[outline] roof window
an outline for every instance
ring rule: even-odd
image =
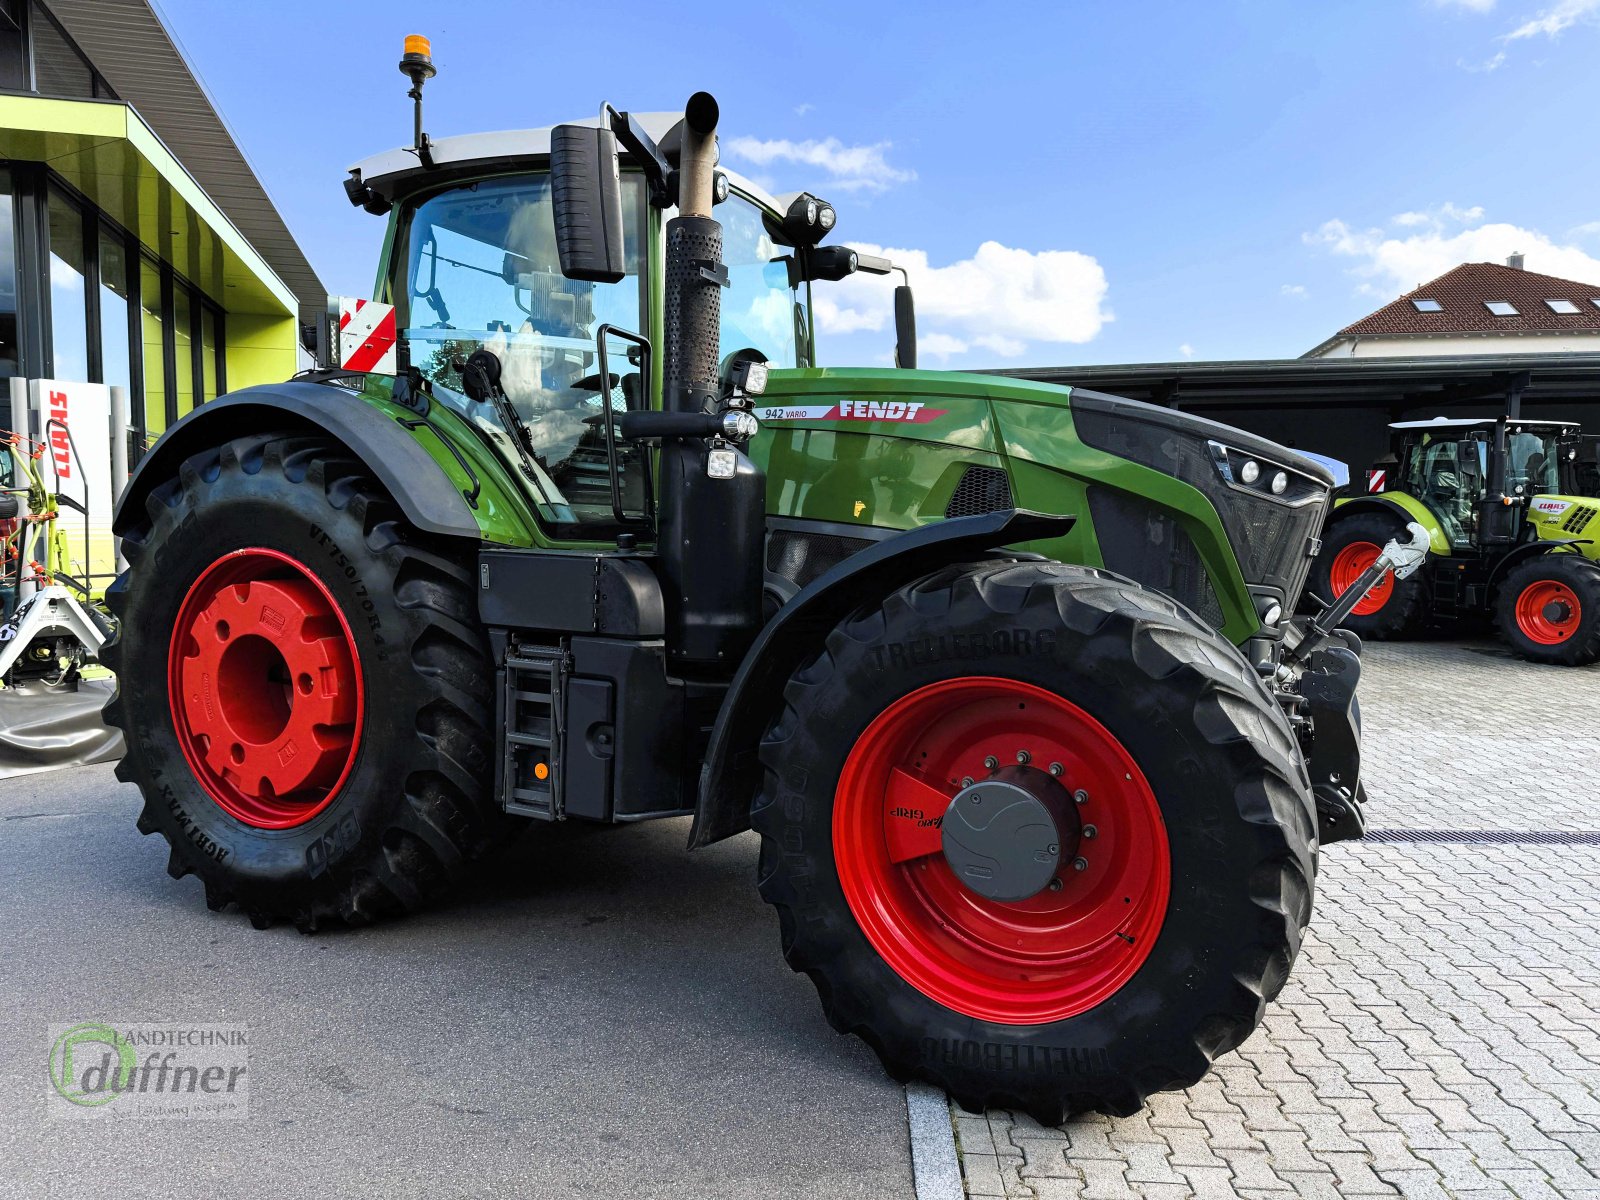
[[[1514,305],[1507,301],[1485,301],[1485,307],[1494,315],[1498,317],[1504,317],[1520,315]]]
[[[1546,299],[1545,303],[1553,313],[1562,314],[1574,314],[1579,312],[1578,306],[1568,299]]]
[[[1434,299],[1413,299],[1412,303],[1416,311],[1424,313],[1435,313],[1442,312],[1442,306],[1440,302]]]

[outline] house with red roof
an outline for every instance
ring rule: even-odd
[[[1505,263],[1464,263],[1349,325],[1302,356],[1306,358],[1417,357],[1545,353],[1600,352],[1600,283],[1586,283],[1525,270],[1522,254],[1512,254]]]

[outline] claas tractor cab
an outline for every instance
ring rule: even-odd
[[[1394,423],[1398,449],[1369,476],[1369,493],[1339,501],[1324,536],[1312,592],[1337,597],[1367,569],[1391,534],[1414,521],[1427,530],[1433,555],[1427,568],[1405,580],[1385,580],[1354,608],[1348,626],[1365,638],[1405,637],[1427,624],[1488,615],[1511,650],[1532,661],[1574,666],[1600,660],[1600,504],[1591,498],[1582,473],[1582,438],[1576,423],[1520,419],[1439,419]]]
[[[897,1076],[930,1079],[970,1105],[1011,1105],[1052,1121],[1080,1108],[1131,1113],[1151,1091],[1188,1085],[1254,1029],[1286,978],[1310,916],[1319,844],[1361,835],[1364,794],[1355,714],[1360,642],[1337,624],[1361,593],[1315,617],[1294,615],[1335,485],[1325,466],[1237,429],[1092,392],[915,368],[909,296],[900,296],[899,368],[828,368],[815,362],[812,287],[887,264],[825,239],[844,218],[814,195],[780,199],[717,164],[717,102],[700,92],[665,119],[614,111],[551,129],[428,139],[364,162],[350,175],[349,198],[388,222],[375,298],[342,305],[339,365],[216,400],[172,427],[142,462],[117,516],[129,569],[110,592],[121,634],[107,652],[121,689],[105,715],[128,736],[120,775],[144,792],[140,829],[169,841],[173,876],[199,875],[211,908],[237,904],[257,924],[369,923],[429,904],[518,826],[688,817],[692,848],[755,830],[761,894],[777,909],[787,961],[813,978],[834,1027],[863,1035]],[[1408,541],[1374,562],[1369,582],[1421,561]],[[431,66],[419,44],[403,63],[418,95]]]

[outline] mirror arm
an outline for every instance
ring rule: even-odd
[[[642,168],[647,180],[652,205],[658,208],[669,208],[675,202],[674,189],[669,184],[672,174],[672,170],[657,144],[630,113],[617,111],[608,103],[604,103],[601,110],[601,119]]]

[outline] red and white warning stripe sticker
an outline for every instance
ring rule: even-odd
[[[922,402],[894,401],[842,400],[833,405],[805,405],[767,406],[754,410],[760,421],[803,420],[839,421],[844,420],[875,420],[926,423],[945,415],[949,410],[930,409]]]
[[[1377,493],[1382,492],[1386,489],[1387,471],[1383,469],[1376,469],[1367,471],[1367,489],[1369,493]]]
[[[395,310],[393,306],[357,298],[341,297],[339,301],[339,348],[341,369],[392,375],[397,373],[397,343]]]

